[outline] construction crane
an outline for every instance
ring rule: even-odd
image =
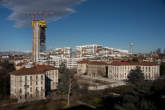
[[[44,20],[48,19],[50,17],[55,15],[56,14],[55,11],[44,10],[42,11],[33,11],[25,13],[25,15],[29,17],[33,20],[35,19]]]
[[[29,13],[26,14],[32,18],[33,35],[33,40],[32,55],[32,59],[34,63],[38,62],[38,61],[40,57],[40,52],[42,52],[46,51],[46,27],[47,29],[46,24],[46,19],[53,15],[55,15],[55,12],[53,11],[33,11]]]

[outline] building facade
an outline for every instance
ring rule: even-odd
[[[109,74],[108,73],[107,63],[100,61],[93,61],[83,60],[79,62],[78,63],[77,72],[78,74],[87,75],[93,77],[105,77]]]
[[[58,79],[58,69],[54,67],[46,65],[37,65],[30,68],[23,68],[19,70],[14,71],[10,73],[10,94],[11,98],[16,99],[18,99],[18,102],[23,102],[35,100],[45,99],[46,96],[49,92],[57,89]]]
[[[160,74],[160,66],[154,63],[150,62],[124,62],[114,61],[116,62],[112,62],[108,67],[108,77],[113,80],[127,80],[128,74],[129,74],[131,70],[136,69],[137,66],[139,66],[144,74],[145,79],[148,80],[154,80],[158,78]]]
[[[76,46],[76,51],[77,57],[89,57],[96,56],[101,48],[102,48],[102,46],[94,44],[92,45],[86,45],[80,46]]]
[[[63,48],[56,48],[55,53],[56,56],[66,58],[71,58],[72,52],[72,48],[70,47],[65,47]]]

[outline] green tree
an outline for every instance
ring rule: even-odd
[[[138,58],[134,57],[132,60],[132,62],[138,62]]]
[[[10,92],[10,77],[9,72],[11,72],[15,70],[14,65],[9,63],[10,62],[6,61],[4,62],[0,62],[0,95],[1,97],[6,96],[8,96]]]
[[[160,68],[160,73],[161,77],[163,75],[165,75],[165,63],[161,63]]]
[[[129,74],[128,75],[128,82],[131,84],[138,85],[143,83],[144,81],[144,74],[141,70],[140,67],[137,66],[135,70],[131,70]]]

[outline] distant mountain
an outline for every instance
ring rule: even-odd
[[[13,54],[18,55],[32,54],[31,53],[31,51],[27,51],[15,50],[0,50],[0,55],[15,55]]]

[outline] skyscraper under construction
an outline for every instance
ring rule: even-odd
[[[38,60],[40,56],[40,52],[42,52],[46,50],[46,44],[45,46],[46,37],[45,33],[46,29],[46,20],[43,20],[35,19],[32,21],[33,33],[33,41],[32,54],[32,58],[33,62],[38,62]]]

